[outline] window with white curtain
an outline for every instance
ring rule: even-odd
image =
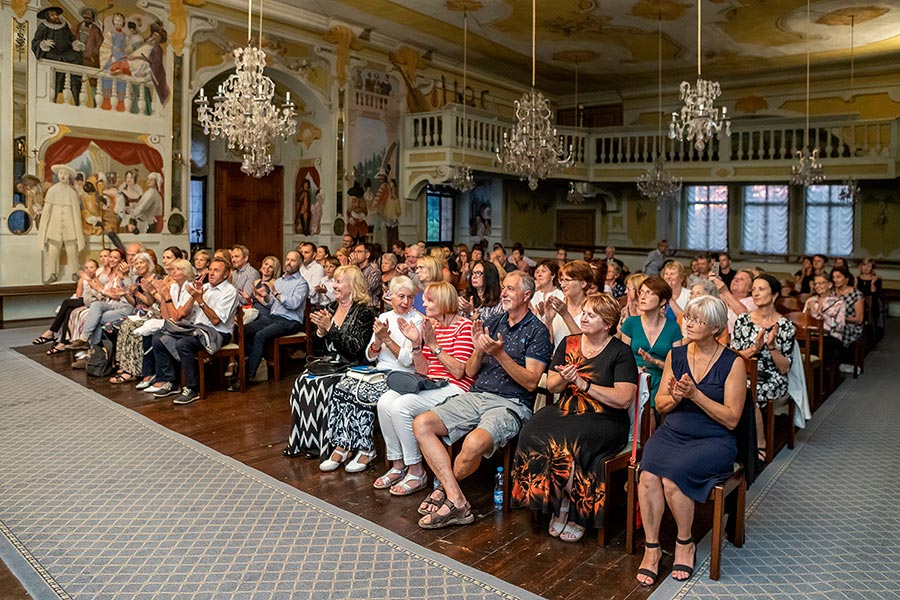
[[[728,209],[728,186],[713,186],[699,185],[697,186],[686,186],[684,190],[686,205],[687,220],[686,227],[686,245],[688,249],[705,250],[719,250],[723,251],[727,249]]]
[[[743,251],[765,254],[786,254],[788,250],[788,224],[789,190],[787,185],[750,185],[743,188],[743,198],[741,232],[741,246]]]
[[[853,251],[854,219],[852,198],[841,198],[841,192],[847,188],[843,185],[811,185],[805,189],[805,213],[806,217],[805,234],[805,253],[810,254],[819,253],[832,256],[851,256]]]

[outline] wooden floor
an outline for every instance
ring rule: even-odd
[[[288,367],[289,378],[279,383],[253,384],[245,395],[215,389],[208,398],[187,406],[174,406],[171,398],[158,401],[128,384],[116,386],[70,369],[68,354],[45,356],[46,346],[20,348],[23,354],[172,430],[185,435],[213,449],[343,509],[362,516],[417,543],[545,597],[555,599],[646,598],[651,591],[638,585],[634,577],[641,555],[629,556],[623,552],[624,535],[618,534],[607,548],[598,547],[589,530],[582,543],[570,544],[548,537],[546,517],[534,523],[530,511],[520,509],[505,517],[493,511],[491,475],[495,468],[488,462],[462,486],[479,518],[472,525],[427,532],[418,527],[416,508],[424,494],[399,499],[373,489],[374,471],[351,475],[342,471],[320,474],[317,461],[284,458],[281,453],[288,436],[290,416],[288,401],[291,384],[302,363],[294,362]],[[671,571],[674,527],[664,528],[662,539],[666,552],[661,565],[661,578]],[[699,510],[694,536],[706,534],[710,524],[708,509]],[[0,591],[8,581],[0,571]],[[384,462],[379,458],[376,462],[380,471]],[[218,387],[214,376],[211,387]],[[11,595],[15,599],[29,597]]]

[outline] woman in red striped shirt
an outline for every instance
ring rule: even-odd
[[[392,468],[373,483],[376,490],[389,488],[392,495],[406,496],[426,488],[427,480],[421,453],[412,430],[412,422],[416,416],[430,409],[448,398],[468,391],[474,380],[465,374],[466,362],[473,352],[472,321],[460,315],[456,291],[450,283],[442,281],[429,284],[423,293],[426,315],[421,335],[415,326],[402,318],[397,321],[403,334],[411,340],[413,345],[413,360],[417,372],[435,381],[444,380],[446,385],[417,393],[403,394],[390,390],[379,399],[378,406],[379,421],[386,446],[387,458],[392,461]]]

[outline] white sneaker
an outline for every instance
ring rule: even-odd
[[[377,456],[376,450],[370,451],[358,451],[355,457],[346,465],[344,470],[349,473],[357,473],[365,471],[372,463]],[[360,463],[359,460],[362,456],[368,458],[368,462],[364,463]]]
[[[157,382],[143,389],[144,392],[149,393],[156,393],[162,389],[165,382]]]
[[[331,457],[336,455],[340,457],[339,461],[332,460],[331,458],[319,464],[319,470],[323,472],[329,472],[337,470],[340,466],[347,458],[349,454],[349,450],[340,451],[338,450],[333,450]]]
[[[842,373],[848,374],[852,374],[854,370],[854,369],[853,365],[849,364],[840,364],[839,367],[839,371]]]

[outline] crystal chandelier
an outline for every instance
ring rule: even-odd
[[[661,32],[661,14],[658,19],[658,139],[653,141],[660,144],[660,148],[656,149],[656,156],[654,161],[647,171],[640,175],[637,182],[638,189],[642,196],[657,201],[657,209],[661,208],[661,200],[674,197],[681,189],[682,184],[681,179],[676,179],[665,167],[662,148],[663,143],[662,128],[662,55]]]
[[[266,55],[262,48],[262,1],[260,5],[259,26],[259,46],[254,48],[251,43],[252,0],[248,0],[248,46],[234,49],[235,72],[219,85],[212,109],[202,87],[196,101],[198,120],[210,138],[226,137],[229,150],[240,150],[243,154],[241,170],[245,173],[260,178],[273,171],[273,162],[270,150],[277,137],[286,139],[296,133],[295,106],[288,91],[284,103],[280,109],[274,105],[275,83],[263,73],[266,65]]]
[[[691,141],[698,152],[702,152],[708,140],[717,135],[724,129],[725,136],[730,137],[730,121],[727,117],[727,107],[718,108],[714,106],[715,101],[721,94],[721,88],[718,82],[701,79],[701,0],[697,0],[697,77],[696,86],[692,88],[688,81],[683,81],[680,85],[680,98],[684,104],[679,112],[673,112],[668,137],[682,141],[686,138]]]
[[[504,132],[503,148],[497,150],[496,157],[502,169],[517,175],[523,180],[527,180],[530,190],[536,190],[539,180],[546,178],[561,168],[570,167],[574,162],[572,145],[566,151],[551,121],[553,115],[549,102],[542,93],[535,89],[535,72],[536,9],[535,0],[532,1],[532,78],[530,91],[526,92],[520,100],[515,102],[516,123],[511,133]]]
[[[817,146],[810,151],[809,142],[809,120],[810,112],[809,108],[810,88],[810,52],[806,52],[806,108],[805,131],[806,143],[802,149],[796,151],[797,161],[792,167],[790,183],[794,185],[801,185],[805,187],[821,183],[825,178],[823,166],[819,160],[819,152]],[[807,41],[809,32],[810,16],[810,2],[807,0]]]
[[[463,94],[462,101],[463,105],[462,122],[462,165],[454,167],[453,171],[453,175],[450,181],[450,186],[463,193],[467,192],[475,188],[475,184],[474,177],[472,169],[466,165],[466,149],[468,142],[468,125],[466,113],[467,103],[466,95],[467,91],[467,46],[468,16],[467,12],[464,12],[464,58],[463,81]]]

